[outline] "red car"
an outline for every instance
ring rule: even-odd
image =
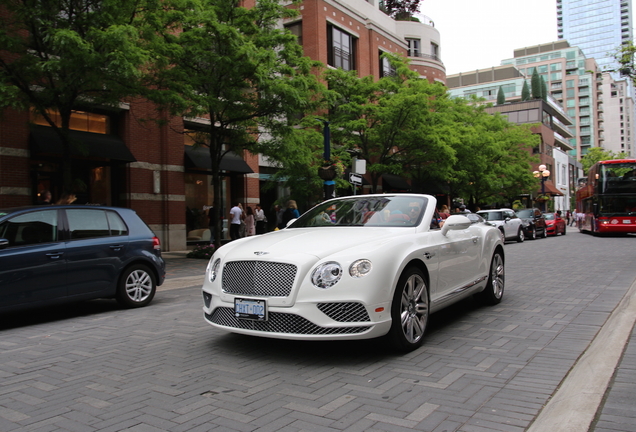
[[[547,235],[552,235],[556,236],[558,234],[566,235],[566,221],[560,216],[556,213],[544,213],[546,226]]]

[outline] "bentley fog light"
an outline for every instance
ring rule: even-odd
[[[329,288],[336,284],[340,279],[342,275],[342,267],[338,263],[334,262],[327,262],[322,264],[315,268],[311,275],[311,280],[314,285],[319,288]]]
[[[351,264],[349,271],[350,275],[354,278],[361,278],[367,275],[372,269],[372,262],[367,259],[360,259]]]
[[[212,265],[211,268],[208,265],[209,274],[209,278],[210,282],[214,282],[216,278],[220,264],[220,259],[217,258]]]

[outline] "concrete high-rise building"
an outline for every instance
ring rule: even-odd
[[[602,114],[604,110],[602,88],[602,75],[594,59],[586,57],[579,46],[571,46],[567,40],[549,43],[514,50],[514,58],[503,60],[502,65],[514,64],[529,80],[535,69],[543,78],[551,95],[561,103],[570,117],[575,120],[571,130],[574,137],[569,139],[571,146],[574,150],[569,154],[578,159],[592,147],[602,147],[604,139],[600,132],[604,127]]]
[[[617,65],[612,54],[622,45],[633,41],[632,0],[556,0],[557,12],[557,22],[558,38],[567,40],[573,46],[579,47],[587,58],[595,58],[601,70],[615,69]]]
[[[634,119],[635,108],[633,99],[629,95],[629,90],[630,82],[628,78],[614,80],[608,72],[604,72],[603,79],[604,113],[600,114],[602,120],[604,120],[605,127],[598,131],[603,140],[603,147],[607,150],[619,154],[624,152],[633,158],[636,154],[633,143],[635,130]]]

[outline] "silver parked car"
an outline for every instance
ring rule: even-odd
[[[522,243],[525,239],[525,236],[523,228],[523,221],[516,214],[514,210],[505,208],[489,210],[483,210],[478,212],[479,215],[499,229],[506,240],[515,240]]]

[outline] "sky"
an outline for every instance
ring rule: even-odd
[[[557,41],[556,8],[556,0],[422,0],[419,12],[431,19],[440,33],[440,43],[441,59],[445,66],[447,75],[487,68],[500,65],[502,60],[513,58],[515,49]]]

